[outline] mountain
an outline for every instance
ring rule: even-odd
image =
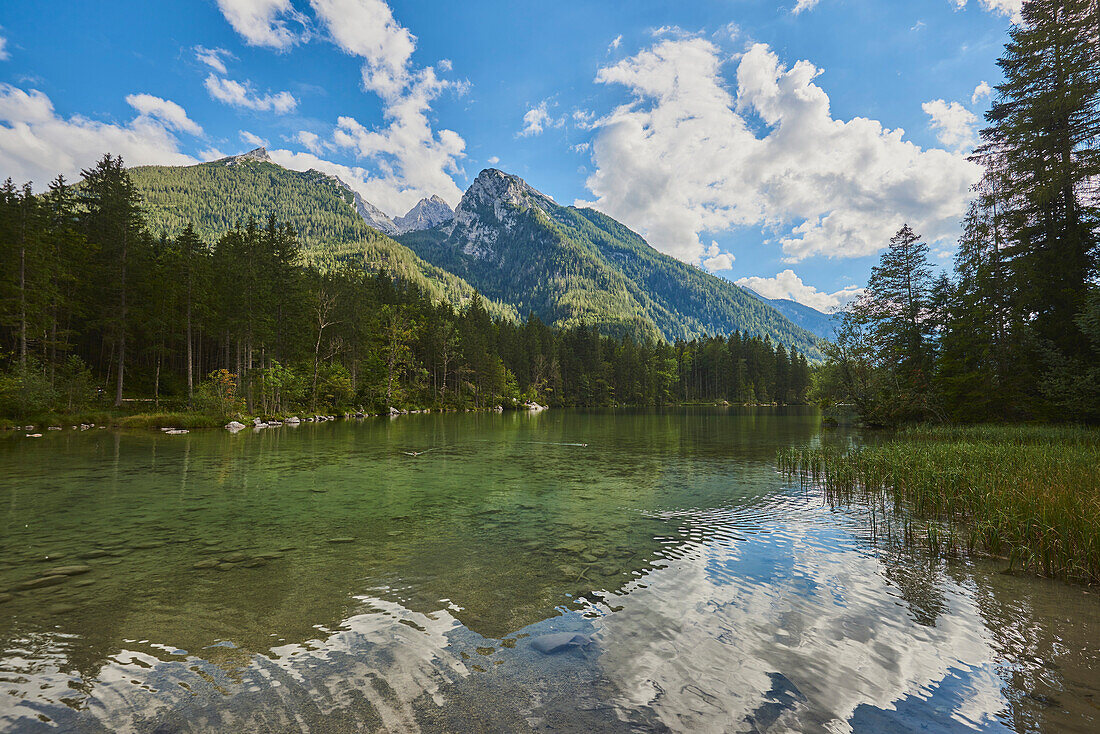
[[[425,261],[378,229],[387,221],[396,233],[394,223],[338,179],[314,170],[304,172],[292,171],[270,161],[263,147],[244,154],[192,166],[149,166],[133,168],[129,172],[142,198],[152,232],[175,236],[190,222],[205,241],[212,244],[225,232],[253,217],[263,224],[272,213],[279,221],[289,223],[298,231],[305,261],[324,269],[347,261],[359,263],[373,271],[384,268],[391,274],[424,290],[437,302],[445,300],[460,307],[474,296],[474,289],[463,280]],[[486,307],[496,315],[518,318],[514,309],[490,300]],[[386,218],[380,222],[374,212]]]
[[[832,339],[839,324],[840,317],[835,314],[828,314],[790,299],[769,299],[747,287],[743,289],[752,296],[770,305],[796,324],[823,339]]]
[[[432,197],[421,199],[405,216],[397,218],[394,223],[397,228],[398,233],[403,233],[428,229],[450,221],[454,216],[454,212],[448,204],[439,196],[433,195]]]
[[[425,260],[462,278],[488,297],[513,305],[520,314],[535,313],[544,321],[563,328],[590,323],[606,333],[627,333],[670,340],[736,331],[765,336],[813,357],[820,356],[816,336],[787,318],[775,308],[732,283],[656,251],[642,237],[615,220],[592,209],[561,206],[519,178],[492,168],[482,171],[464,195],[451,220],[431,228],[399,235],[396,239]]]
[[[392,236],[402,231],[394,221],[387,215],[371,203],[362,198],[363,197],[337,176],[333,176],[334,180],[352,194],[352,206],[367,225],[387,235]]]
[[[513,319],[533,313],[554,326],[593,325],[602,332],[672,340],[738,330],[773,340],[818,358],[817,338],[781,314],[776,308],[731,283],[655,251],[641,237],[613,219],[588,208],[562,207],[518,178],[490,168],[478,176],[453,212],[439,196],[421,201],[405,216],[393,221],[338,179],[314,170],[299,173],[276,165],[261,148],[241,155],[187,167],[149,166],[130,169],[154,233],[175,236],[189,221],[206,241],[212,243],[226,231],[253,217],[262,222],[272,215],[298,229],[305,261],[323,269],[351,261],[371,270],[384,269],[427,292],[433,299],[461,306],[473,297],[475,288],[485,297],[490,312]],[[402,233],[390,238],[383,230]]]

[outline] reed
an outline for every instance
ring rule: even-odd
[[[934,553],[974,551],[1008,558],[1010,564],[1048,575],[1100,583],[1100,431],[1079,426],[1019,426],[919,427],[904,430],[885,443],[846,451],[823,448],[787,448],[778,454],[780,472],[821,488],[830,504],[859,502],[882,511],[873,516],[877,532],[885,522],[891,537],[910,543],[923,540]]]

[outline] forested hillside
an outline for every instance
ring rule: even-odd
[[[261,150],[217,161],[188,167],[146,166],[129,171],[152,233],[176,238],[189,223],[201,239],[210,243],[251,218],[261,222],[272,216],[297,231],[304,261],[324,270],[346,262],[360,264],[372,272],[384,269],[400,279],[414,284],[433,298],[462,306],[474,296],[473,289],[459,278],[424,261],[386,235],[367,225],[355,209],[353,192],[332,177],[316,171],[294,172],[270,162]],[[518,312],[492,301],[486,306],[495,314],[518,318]]]
[[[552,325],[567,327],[585,323],[611,334],[631,333],[674,340],[738,331],[770,339],[815,357],[819,355],[816,336],[797,326],[767,304],[743,292],[738,286],[656,251],[628,227],[594,210],[560,206],[516,177],[491,169],[482,172],[463,198],[452,221],[432,229],[398,236],[398,240],[428,261],[465,279],[487,296],[515,305],[521,313],[533,312]]]
[[[613,338],[587,326],[558,330],[533,317],[524,322],[492,315],[476,294],[460,309],[437,298],[412,278],[394,279],[385,269],[371,273],[352,259],[330,261],[320,269],[292,226],[271,217],[261,224],[251,217],[210,240],[186,222],[174,236],[155,229],[143,212],[144,197],[120,159],[106,155],[75,188],[59,177],[42,196],[7,181],[0,195],[0,417],[16,419],[124,405],[189,409],[216,422],[228,416],[358,408],[385,412],[391,406],[443,408],[486,407],[529,400],[556,405],[663,405],[688,401],[801,402],[811,379],[806,358],[768,340],[737,333],[677,343],[625,334]],[[212,204],[190,201],[183,211],[214,212]],[[249,176],[283,175],[262,162]]]

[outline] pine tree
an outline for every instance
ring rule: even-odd
[[[1021,23],[1014,26],[999,65],[1006,80],[996,88],[999,96],[986,116],[990,126],[981,132],[986,144],[978,152],[991,160],[1004,191],[998,196],[1006,203],[1003,217],[1006,263],[1012,276],[1016,310],[1022,320],[1033,324],[1038,335],[1069,357],[1082,356],[1088,344],[1076,321],[1086,299],[1090,276],[1095,273],[1100,194],[1100,41],[1100,4],[1095,0],[1034,0],[1024,3]]]
[[[179,268],[178,276],[182,283],[181,292],[185,317],[186,369],[188,406],[192,404],[194,393],[194,321],[196,306],[197,297],[205,293],[209,280],[209,252],[205,245],[199,238],[192,225],[188,224],[176,241],[175,247]]]
[[[926,339],[926,325],[923,318],[931,286],[931,270],[928,260],[928,247],[906,223],[892,238],[878,265],[873,268],[865,294],[853,307],[852,314],[855,319],[870,326],[870,334],[884,364],[910,376],[914,376],[927,369],[929,361]]]
[[[84,183],[80,190],[80,200],[84,210],[83,225],[87,239],[96,247],[101,282],[110,293],[99,293],[97,308],[100,319],[113,342],[115,357],[115,406],[121,405],[127,356],[127,339],[130,329],[128,293],[132,285],[128,280],[128,270],[133,249],[138,245],[143,228],[140,200],[121,158],[107,154],[92,168],[83,171]]]

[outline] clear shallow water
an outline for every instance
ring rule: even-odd
[[[656,412],[430,415],[270,429],[257,433],[194,432],[185,436],[97,431],[0,440],[0,731],[822,731],[1097,731],[1100,727],[1100,595],[1084,587],[1002,574],[1003,563],[976,561],[941,563],[875,546],[859,513],[830,510],[816,493],[782,481],[774,471],[775,450],[791,444],[858,441],[858,435],[821,431],[812,412],[725,409]]]

